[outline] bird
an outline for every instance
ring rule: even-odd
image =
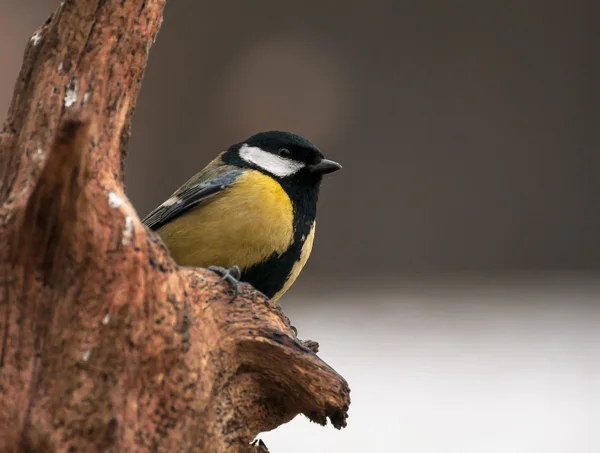
[[[312,251],[315,234],[318,197],[323,176],[341,169],[341,164],[325,158],[322,152],[310,141],[294,133],[274,130],[254,134],[243,141],[230,146],[179,188],[164,202],[145,217],[142,223],[160,236],[177,265],[207,268],[229,282],[234,289],[233,301],[237,295],[240,282],[248,283],[273,301],[278,301],[291,287],[304,267]]]

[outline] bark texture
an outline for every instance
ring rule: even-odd
[[[249,445],[257,433],[275,428],[301,413],[322,425],[329,419],[336,428],[345,427],[350,393],[346,381],[316,355],[317,344],[300,340],[280,308],[247,285],[242,285],[240,294],[231,304],[229,286],[205,269],[178,268],[156,235],[145,230],[123,190],[123,162],[130,131],[130,122],[150,48],[160,26],[165,0],[65,0],[29,41],[11,105],[0,138],[0,452],[230,452],[267,451],[264,444]]]

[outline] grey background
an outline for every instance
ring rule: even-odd
[[[328,157],[341,161],[345,169],[327,178],[322,191],[315,249],[305,271],[281,303],[302,336],[321,341],[321,356],[348,379],[353,390],[349,426],[344,432],[320,428],[300,418],[264,437],[273,452],[441,452],[594,453],[600,450],[598,427],[600,401],[599,274],[600,265],[599,49],[598,2],[448,0],[255,2],[168,1],[163,27],[153,51],[136,112],[126,178],[128,194],[142,217],[225,147],[257,131],[275,128],[292,130],[316,142]],[[0,111],[6,111],[26,41],[59,1],[50,0],[0,0]]]
[[[343,163],[345,170],[328,178],[323,187],[315,252],[302,278],[327,274],[541,270],[598,268],[600,264],[600,236],[598,130],[600,61],[597,57],[600,41],[595,2],[530,1],[526,2],[418,0],[361,2],[309,1],[299,3],[226,1],[222,2],[178,1],[167,5],[164,25],[154,48],[138,106],[127,170],[128,193],[142,216],[225,147],[257,131],[275,128],[292,130],[316,142],[328,156]],[[48,0],[0,0],[3,66],[0,71],[0,108],[5,111],[20,62],[24,42],[57,2]]]

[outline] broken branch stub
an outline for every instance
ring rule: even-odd
[[[245,284],[232,304],[229,288],[219,277],[204,269],[178,268],[157,236],[144,227],[124,194],[122,165],[131,118],[149,50],[161,23],[164,0],[66,0],[29,41],[12,103],[0,137],[0,240],[0,452],[85,452],[200,451],[223,452],[267,451],[265,444],[249,445],[255,435],[284,423],[301,413],[323,425],[329,417],[336,429],[345,426],[350,390],[342,377],[315,355],[317,343],[300,341],[279,307]]]

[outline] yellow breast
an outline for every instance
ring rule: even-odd
[[[209,199],[162,227],[158,231],[176,262],[180,265],[206,267],[213,265],[228,267],[236,265],[243,269],[263,261],[274,253],[284,253],[293,239],[293,211],[290,199],[277,181],[257,171],[248,170],[232,186],[221,193]]]

